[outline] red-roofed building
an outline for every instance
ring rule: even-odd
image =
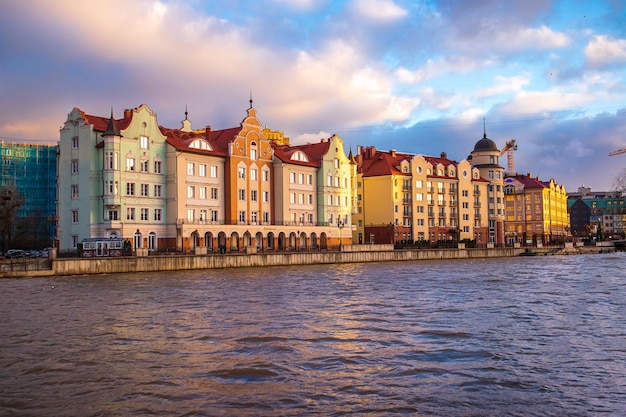
[[[448,159],[445,153],[438,157],[399,153],[395,151],[380,151],[372,147],[360,148],[356,159],[358,166],[357,189],[357,211],[354,217],[357,228],[355,239],[361,243],[418,243],[422,245],[454,244],[462,240],[474,240],[479,244],[487,244],[486,206],[485,202],[487,183],[467,161],[456,162]]]
[[[570,226],[567,203],[567,194],[564,186],[558,185],[553,178],[546,182],[540,180],[530,174],[525,175],[517,174],[505,177],[504,182],[505,205],[506,209],[505,228],[506,244],[511,245],[529,245],[561,243],[569,236]]]

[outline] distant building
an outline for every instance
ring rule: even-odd
[[[618,191],[592,191],[590,187],[579,187],[577,192],[569,193],[567,201],[570,213],[571,227],[573,237],[592,238],[598,238],[600,234],[602,238],[615,237],[622,237],[626,236],[626,198]]]
[[[570,233],[570,228],[567,203],[567,194],[563,185],[559,185],[552,179],[546,182],[540,180],[530,174],[524,175],[517,174],[504,178],[504,189],[506,209],[505,230],[507,244],[519,243],[524,244],[540,244],[562,243]]]
[[[24,198],[24,203],[17,215],[17,220],[13,234],[14,242],[8,243],[19,247],[39,249],[53,244],[56,216],[56,184],[57,166],[56,162],[58,147],[54,145],[46,145],[7,143],[3,140],[0,144],[1,163],[0,170],[0,189],[7,187],[14,187]],[[0,249],[4,251],[11,248],[6,247]]]

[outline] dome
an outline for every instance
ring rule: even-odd
[[[490,151],[499,152],[496,143],[492,140],[486,137],[486,134],[484,134],[483,138],[476,143],[473,152],[482,151]]]

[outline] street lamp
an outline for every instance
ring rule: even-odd
[[[345,225],[344,224],[339,218],[337,221],[337,226],[339,229],[340,241],[339,246],[339,250],[341,253],[342,249],[342,230]]]

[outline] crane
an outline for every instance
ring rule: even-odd
[[[507,151],[507,172],[511,175],[515,174],[514,165],[514,153],[518,148],[516,144],[516,139],[511,140],[506,142],[505,147],[501,150],[500,157]]]
[[[624,153],[626,153],[626,148],[623,148],[609,153],[609,156],[612,156]]]

